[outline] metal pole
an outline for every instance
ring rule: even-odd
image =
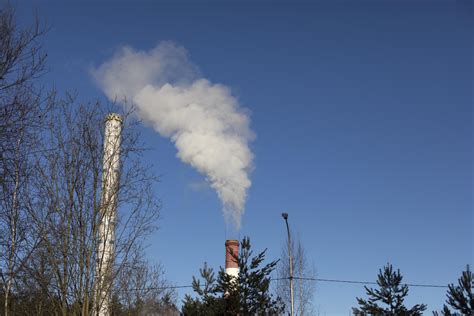
[[[291,311],[290,316],[294,316],[294,298],[293,277],[293,261],[291,249],[291,239],[288,221],[288,214],[286,213],[282,213],[282,217],[284,218],[286,225],[288,237],[288,250],[289,262],[290,278],[289,276],[290,282],[290,293],[291,307]]]

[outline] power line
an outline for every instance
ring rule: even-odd
[[[352,284],[373,285],[377,285],[377,282],[369,281],[359,281],[351,280],[331,279],[317,278],[297,277],[293,277],[293,279],[299,280],[316,281],[320,282],[339,283]],[[175,289],[186,288],[192,288],[192,285],[176,285],[174,286],[152,287],[140,289],[129,289],[129,291],[136,291],[157,290]],[[421,284],[404,283],[400,285],[406,285],[410,287],[431,288],[448,288],[448,285]],[[284,278],[272,278],[271,281],[286,280],[290,280],[289,276]],[[204,285],[199,286],[205,286]]]
[[[377,285],[377,282],[365,281],[342,280],[334,279],[311,278],[300,277],[294,277],[294,279],[309,280],[324,282],[346,283],[355,284]],[[404,283],[400,285],[406,285],[410,287],[416,287],[435,288],[448,288],[448,286],[446,285],[421,284],[419,284]],[[282,278],[285,279],[290,279],[288,278]]]

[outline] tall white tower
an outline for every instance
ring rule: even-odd
[[[98,230],[98,236],[99,242],[96,257],[96,289],[95,306],[94,310],[97,316],[108,316],[111,314],[110,307],[112,280],[114,257],[115,228],[116,220],[117,198],[119,186],[120,154],[120,148],[122,125],[122,119],[119,114],[111,113],[106,117],[105,124],[103,164],[102,179],[102,189]]]

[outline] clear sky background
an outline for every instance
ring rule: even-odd
[[[77,92],[81,100],[106,99],[91,77],[88,70],[110,58],[119,47],[126,44],[141,50],[149,50],[164,40],[170,40],[185,48],[203,76],[214,82],[227,85],[242,105],[251,111],[251,127],[257,136],[251,147],[255,157],[252,181],[240,236],[249,235],[256,251],[268,248],[268,259],[278,258],[286,236],[285,225],[279,213],[288,211],[291,228],[301,240],[320,278],[374,281],[379,268],[388,262],[401,269],[405,282],[444,285],[456,281],[466,264],[474,264],[473,251],[472,157],[473,25],[472,2],[468,1],[331,1],[308,3],[257,1],[129,2],[13,1],[23,22],[28,24],[35,11],[50,27],[43,44],[48,54],[49,72],[42,80],[44,85]],[[170,141],[144,125],[143,140],[150,149],[143,158],[163,177],[155,189],[163,204],[160,228],[149,240],[148,256],[151,261],[162,262],[169,280],[178,285],[188,285],[205,260],[215,268],[223,265],[226,234],[220,203],[214,191],[206,186],[202,176],[176,158],[176,150]],[[318,282],[314,303],[322,315],[348,315],[358,296],[365,297],[364,286]],[[440,308],[445,300],[445,289],[411,288],[407,304],[428,303],[428,311]],[[179,290],[180,301],[190,289]]]

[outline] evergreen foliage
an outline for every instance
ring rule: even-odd
[[[200,269],[200,274],[204,282],[203,284],[193,276],[193,289],[197,296],[195,299],[186,294],[183,304],[182,311],[184,315],[276,315],[283,313],[284,305],[279,297],[275,298],[270,293],[269,289],[270,285],[270,275],[277,265],[278,260],[273,261],[261,267],[265,258],[266,249],[254,257],[251,248],[250,239],[246,236],[241,242],[239,256],[233,255],[239,266],[239,273],[238,280],[228,274],[221,268],[216,278],[213,268],[209,268],[205,262],[203,269]]]
[[[353,308],[354,314],[359,316],[368,315],[401,316],[399,315],[410,316],[415,316],[422,315],[422,313],[426,308],[426,304],[417,304],[409,309],[404,306],[404,300],[408,293],[408,286],[402,283],[403,276],[401,275],[400,270],[394,271],[391,264],[387,264],[384,268],[379,270],[377,283],[380,288],[376,289],[365,287],[366,293],[369,298],[366,300],[361,298],[357,298],[359,308]]]
[[[474,284],[474,276],[473,272],[469,270],[469,265],[467,265],[466,271],[463,271],[461,276],[458,280],[458,285],[451,284],[448,286],[447,299],[447,304],[455,311],[453,312],[447,307],[449,306],[444,305],[441,314],[445,316],[450,316],[467,315],[469,316],[474,315],[474,296],[473,292]],[[434,311],[433,315],[438,315],[438,313]]]

